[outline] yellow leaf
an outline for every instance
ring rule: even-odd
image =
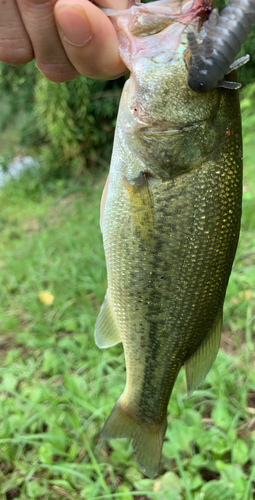
[[[232,301],[230,302],[234,304],[237,305],[241,302],[240,301],[237,297],[232,297],[230,301]]]
[[[54,297],[50,292],[46,291],[41,291],[38,295],[38,297],[41,303],[48,306],[52,305],[53,301],[54,301]]]

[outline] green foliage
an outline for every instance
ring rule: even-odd
[[[41,184],[38,170],[24,174],[20,181],[10,182],[0,194],[0,227],[1,231],[0,254],[0,329],[0,362],[0,497],[4,500],[18,497],[22,500],[58,500],[62,498],[74,500],[154,499],[171,500],[252,500],[255,477],[255,445],[254,428],[255,402],[254,345],[255,319],[254,199],[255,175],[253,163],[254,149],[252,135],[250,142],[245,141],[245,190],[244,209],[241,239],[227,294],[224,317],[223,344],[225,351],[221,350],[203,385],[188,399],[183,369],[179,375],[168,408],[168,426],[159,477],[152,480],[144,477],[138,470],[133,460],[130,440],[112,440],[107,444],[99,438],[103,423],[123,389],[125,381],[124,359],[121,346],[100,350],[95,347],[93,336],[94,325],[106,288],[106,272],[99,223],[99,204],[105,178],[87,175],[86,186],[63,180]],[[48,289],[54,296],[54,302],[48,306],[39,301],[39,293]]]
[[[28,112],[33,110],[34,92],[37,72],[35,70],[34,62],[31,62],[26,65],[17,67],[7,65],[3,63],[0,63],[0,90],[1,96],[6,95],[9,100],[11,113],[16,113],[25,108]]]
[[[38,146],[43,140],[40,130],[40,125],[36,119],[34,109],[36,80],[38,71],[35,67],[34,61],[24,66],[15,67],[4,64],[0,62],[0,87],[1,103],[0,126],[0,132],[3,133],[7,128],[7,133],[3,135],[3,145],[7,144],[9,148],[16,144],[19,150],[22,144],[29,147]],[[8,156],[8,152],[1,148],[3,156]],[[13,158],[18,152],[13,149]],[[15,139],[12,137],[16,135]]]
[[[89,168],[96,166],[105,167],[109,164],[118,106],[122,87],[125,79],[111,82],[105,82],[89,79],[82,76],[72,81],[60,84],[56,84],[45,79],[38,71],[33,62],[24,67],[15,68],[2,64],[0,66],[0,91],[3,97],[1,107],[3,111],[0,118],[0,130],[10,127],[15,120],[19,119],[19,145],[29,151],[35,152],[39,157],[44,170],[44,176],[51,177],[62,177],[79,176]]]
[[[242,118],[243,136],[244,146],[253,140],[254,135],[255,125],[255,82],[246,87],[242,92],[241,97],[241,106]]]
[[[80,77],[70,82],[61,84],[54,84],[39,75],[35,91],[35,115],[45,139],[46,145],[42,150],[43,161],[47,169],[52,175],[68,177],[80,175],[85,169],[95,166],[106,166],[109,162],[117,111],[120,95],[120,87],[118,83],[114,82],[107,83]]]

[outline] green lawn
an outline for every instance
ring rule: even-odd
[[[88,178],[85,187],[61,181],[43,186],[37,182],[37,175],[24,177],[21,182],[13,182],[0,195],[0,223],[1,231],[0,254],[1,280],[0,341],[0,499],[7,500],[103,499],[214,500],[250,500],[255,498],[255,375],[254,365],[255,261],[255,199],[254,143],[251,139],[246,145],[245,156],[244,202],[242,232],[236,259],[227,294],[221,352],[200,389],[187,399],[183,369],[179,376],[169,405],[168,426],[159,477],[153,480],[145,478],[138,470],[132,458],[132,449],[128,440],[115,440],[105,443],[100,438],[100,430],[114,403],[123,390],[125,379],[124,359],[121,346],[101,351],[95,346],[93,336],[94,325],[106,288],[106,272],[99,223],[99,203],[106,175]],[[49,291],[55,298],[51,305],[44,305],[38,298],[40,291]]]

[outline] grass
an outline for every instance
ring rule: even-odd
[[[95,322],[106,288],[106,272],[99,223],[99,204],[105,176],[89,176],[84,187],[61,181],[44,186],[39,183],[36,172],[8,185],[0,195],[0,223],[2,235],[0,245],[0,298],[1,302],[0,319],[0,498],[4,500],[20,499],[58,500],[141,499],[176,500],[250,500],[255,498],[255,414],[254,329],[255,293],[254,207],[255,173],[253,165],[254,144],[248,141],[245,153],[244,209],[241,238],[226,298],[222,348],[209,374],[199,390],[187,399],[183,369],[179,376],[169,404],[168,426],[159,476],[153,480],[145,478],[137,469],[132,457],[132,450],[129,440],[112,440],[107,444],[100,439],[100,429],[124,386],[125,380],[124,360],[121,346],[100,351],[94,344],[93,331]],[[41,291],[49,292],[55,297],[52,305],[45,305],[38,299]]]

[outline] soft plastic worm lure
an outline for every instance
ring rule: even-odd
[[[188,85],[196,92],[201,93],[206,92],[216,87],[224,87],[232,89],[237,89],[241,87],[241,84],[235,82],[223,81],[224,76],[234,70],[246,63],[249,59],[249,54],[233,62],[251,31],[255,23],[255,0],[230,0],[228,6],[223,9],[219,17],[217,9],[213,10],[209,18],[207,30],[207,34],[201,46],[198,45],[194,32],[188,32],[188,41],[192,59],[192,65],[189,70]]]

